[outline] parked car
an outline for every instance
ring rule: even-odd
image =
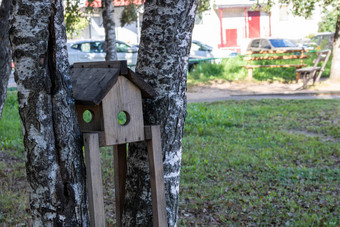
[[[257,38],[252,40],[251,40],[248,46],[247,51],[256,51],[275,50],[290,50],[301,49],[301,47],[299,47],[291,41],[287,39],[271,38]]]
[[[334,33],[332,32],[323,32],[325,33],[320,33],[312,37],[309,41],[304,43],[304,46],[311,48],[318,49],[316,50],[327,49],[332,49],[334,40]]]
[[[235,52],[233,52],[229,50],[225,50],[215,49],[209,45],[196,40],[192,40],[191,48],[190,51],[189,62],[188,67],[190,72],[194,67],[196,65],[203,61],[213,62],[217,63],[221,61],[222,58],[230,57],[234,57],[238,54]]]
[[[196,56],[208,58],[212,58],[214,57],[213,52],[212,54],[213,48],[212,47],[206,44],[204,44],[199,41],[195,40],[193,40],[191,46],[190,52],[190,56]]]
[[[106,56],[105,47],[105,41],[101,40],[84,40],[80,41],[68,42],[67,45],[69,61],[70,65],[73,65],[73,63],[78,62],[101,61],[104,61]],[[130,45],[122,41],[116,40],[117,60],[127,60],[127,65],[135,65],[137,60],[138,48]]]

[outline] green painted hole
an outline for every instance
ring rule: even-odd
[[[93,116],[94,114],[89,110],[85,110],[83,113],[83,118],[84,122],[89,123],[93,120]]]
[[[130,118],[129,114],[125,111],[120,111],[117,117],[118,117],[118,123],[121,125],[127,125],[129,123],[130,119]]]

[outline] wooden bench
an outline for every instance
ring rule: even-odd
[[[253,69],[258,68],[288,68],[292,67],[296,69],[299,69],[308,65],[304,64],[303,63],[303,59],[305,59],[309,57],[309,55],[304,54],[308,51],[304,50],[267,50],[265,51],[249,51],[246,53],[246,57],[243,58],[243,60],[248,61],[247,65],[242,67],[246,68],[248,71],[248,80],[252,80],[253,78]],[[290,59],[300,59],[300,64],[282,64],[276,65],[272,64],[268,65],[251,65],[252,61],[273,60],[287,60]],[[300,73],[296,72],[296,81],[300,80],[299,79],[299,74]]]
[[[313,79],[313,84],[318,81],[321,77],[322,74],[329,59],[331,54],[331,50],[322,50],[317,53],[317,57],[314,61],[314,65],[311,67],[307,67],[296,70],[297,72],[298,73],[302,75],[303,79],[303,87],[301,88],[306,88],[307,86],[308,81],[311,79]],[[319,64],[322,64],[320,67]]]

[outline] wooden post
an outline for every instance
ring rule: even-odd
[[[247,67],[248,71],[248,79],[250,82],[253,78],[253,68],[251,68],[251,62],[252,56],[252,52],[250,52],[249,57],[248,64],[247,62],[248,69]]]
[[[150,172],[151,186],[152,198],[153,220],[153,225],[156,227],[163,227],[167,226],[166,202],[165,197],[165,189],[164,178],[163,163],[162,152],[160,130],[159,124],[154,126],[147,126],[145,127],[147,143],[147,147],[149,162]],[[149,139],[147,135],[150,135]]]
[[[300,78],[300,73],[296,71],[296,82],[297,84]]]
[[[87,176],[88,189],[89,201],[90,223],[90,227],[105,227],[105,215],[103,197],[102,176],[101,171],[101,167],[99,147],[99,139],[97,133],[85,133],[83,134],[85,153],[85,157]]]
[[[253,68],[248,68],[248,80],[251,81],[253,77]]]
[[[117,227],[122,227],[122,216],[124,207],[125,193],[126,176],[127,170],[127,159],[126,148],[126,144],[120,144],[114,146],[114,176],[115,188],[116,210],[116,221]]]

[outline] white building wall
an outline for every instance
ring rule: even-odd
[[[260,31],[261,37],[269,37],[270,35],[270,19],[271,19],[269,15],[270,14],[264,11],[261,11],[260,14]]]
[[[275,5],[272,9],[272,37],[279,37],[295,39],[305,38],[308,35],[317,33],[318,29],[318,23],[321,19],[321,11],[319,7],[314,11],[312,16],[310,18],[306,19],[303,17],[298,16],[294,16],[290,11],[290,7],[284,6],[280,7],[279,5]]]
[[[123,27],[121,27],[120,20],[121,15],[123,8],[124,7],[115,7],[114,16],[115,25],[116,39],[130,44],[138,44],[140,35],[140,29],[137,22],[126,25]],[[101,12],[98,13],[91,17],[90,22],[90,26],[84,30],[84,31],[81,38],[84,39],[94,39],[101,40],[105,39],[105,31],[103,25],[103,20],[101,14]]]
[[[192,37],[193,40],[198,40],[211,46],[214,48],[218,48],[218,44],[220,43],[220,22],[218,14],[218,13],[219,12],[212,9],[202,13],[202,19],[199,19],[197,15],[197,17],[196,22],[194,26]]]

